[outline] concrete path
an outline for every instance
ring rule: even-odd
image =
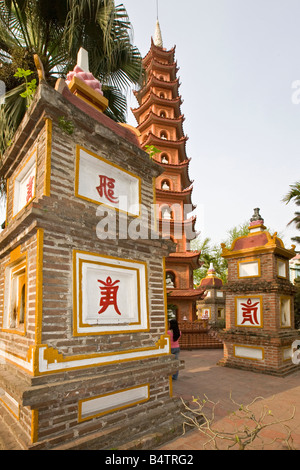
[[[259,451],[264,443],[264,450],[285,450],[289,448],[284,441],[288,435],[289,430],[292,430],[290,444],[296,450],[300,450],[300,364],[299,370],[285,378],[280,378],[267,375],[228,368],[221,367],[216,364],[223,356],[222,350],[194,350],[181,352],[180,359],[185,361],[185,369],[180,372],[178,380],[173,383],[173,395],[182,397],[185,401],[190,402],[193,397],[203,399],[205,394],[211,402],[220,402],[215,409],[214,427],[220,431],[233,432],[237,429],[243,429],[245,425],[249,427],[254,425],[243,417],[241,418],[229,416],[231,412],[238,411],[239,406],[232,403],[230,396],[238,404],[248,405],[257,397],[261,397],[251,408],[258,418],[264,409],[267,415],[263,422],[270,423],[276,420],[286,419],[292,416],[295,408],[295,414],[293,419],[285,423],[289,428],[285,428],[283,424],[275,424],[262,430],[260,435],[262,439],[256,439],[251,448]],[[192,427],[188,427],[189,432],[160,448],[159,450],[203,450],[203,445],[210,439]],[[204,410],[208,417],[211,417],[213,405],[207,403]],[[222,441],[219,449],[226,449],[229,442]],[[209,451],[213,448],[210,444],[204,448]],[[270,409],[272,414],[268,415]]]

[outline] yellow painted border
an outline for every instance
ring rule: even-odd
[[[25,267],[26,282],[25,303],[26,306],[24,320],[24,330],[22,331],[12,328],[7,328],[3,327],[3,322],[2,327],[0,331],[17,335],[21,336],[25,336],[27,332],[26,325],[27,316],[28,310],[27,306],[28,292],[28,255],[27,251],[21,254],[21,245],[20,245],[10,253],[10,258],[9,262],[4,265],[4,291],[5,293],[7,279],[6,278],[6,268],[16,268],[20,265],[24,265]],[[4,318],[4,307],[3,309],[3,320]]]
[[[281,239],[277,237],[277,232],[272,237],[268,231],[262,231],[262,232],[250,233],[246,236],[242,236],[238,237],[233,241],[230,249],[228,249],[224,243],[221,244],[222,250],[222,258],[236,258],[239,256],[257,256],[261,254],[269,253],[273,253],[275,252],[287,257],[290,259],[294,257],[296,253],[294,244],[289,250],[285,248],[283,243]],[[253,248],[245,248],[237,250],[234,249],[236,242],[241,239],[245,239],[259,236],[263,233],[267,236],[267,243]]]
[[[202,307],[201,310],[201,320],[210,320],[212,317],[211,307]],[[205,310],[209,310],[209,317],[207,318],[203,318],[202,313]]]
[[[10,198],[9,187],[10,182],[10,178],[7,178],[6,185],[6,214],[5,227],[7,227],[8,223],[8,211]],[[12,210],[13,212],[13,207]]]
[[[291,296],[281,295],[279,299],[279,310],[280,324],[280,328],[283,329],[291,329],[292,327],[292,298]],[[290,312],[289,318],[290,324],[289,326],[284,326],[282,325],[281,316],[281,301],[282,299],[286,299],[289,300],[290,310],[289,308]]]
[[[119,334],[141,332],[148,332],[150,328],[150,324],[149,315],[150,311],[149,306],[148,275],[148,267],[146,262],[139,261],[110,256],[108,255],[101,255],[97,253],[90,252],[78,250],[73,250],[73,337],[88,336],[113,335]],[[100,259],[108,259],[141,265],[145,267],[145,279],[146,301],[147,320],[147,324],[146,328],[141,330],[139,329],[126,330],[106,331],[98,332],[96,331],[88,333],[89,332],[78,333],[78,328],[79,326],[77,320],[77,313],[81,313],[77,311],[77,276],[78,274],[76,268],[77,254],[81,254],[96,257]],[[88,325],[89,328],[93,327],[93,325]],[[118,265],[114,265],[114,267],[118,267]],[[98,262],[101,264],[101,261]]]
[[[261,262],[260,258],[249,258],[242,261],[238,261],[238,277],[239,279],[243,279],[256,278],[261,277]],[[257,262],[258,266],[258,273],[257,275],[247,276],[240,276],[240,265],[243,264],[254,263],[252,262]]]
[[[75,176],[75,197],[85,200],[94,204],[101,205],[103,206],[121,213],[124,213],[135,218],[139,218],[141,215],[141,206],[142,202],[141,187],[141,177],[140,177],[133,173],[128,171],[116,164],[111,162],[110,161],[79,145],[77,145],[76,148]],[[137,215],[117,208],[108,204],[103,203],[99,201],[91,199],[79,194],[79,178],[80,156],[80,151],[82,150],[91,156],[105,163],[106,164],[111,166],[133,177],[138,180],[139,186],[139,214]]]
[[[235,326],[239,328],[263,328],[264,323],[263,319],[263,296],[261,295],[251,295],[247,296],[243,295],[244,296],[236,296],[235,299]],[[254,326],[248,325],[238,325],[237,320],[237,300],[240,299],[248,299],[250,298],[256,298],[260,299],[261,320],[261,325]]]
[[[37,196],[36,191],[37,193],[37,169],[38,151],[36,146],[34,149],[21,167],[16,174],[13,179],[12,206],[12,220],[14,220]],[[15,182],[17,178],[20,173],[26,166],[32,157],[33,157],[34,153],[36,153],[35,164],[35,183],[34,187],[35,187],[34,195],[14,216],[14,204],[15,186]]]
[[[233,344],[233,356],[236,358],[248,360],[257,361],[264,361],[265,357],[265,352],[264,347],[258,347],[250,345],[240,344]],[[259,358],[240,356],[236,355],[235,350],[236,347],[240,347],[258,350],[262,351],[262,359],[257,359]]]
[[[48,118],[46,120],[46,144],[45,165],[44,190],[44,195],[48,197],[50,197],[51,191],[51,164],[52,142],[52,127],[53,129],[52,120]]]
[[[166,334],[169,327],[168,316],[168,309],[167,304],[168,306],[167,294],[166,275],[166,259],[164,256],[162,261],[163,263],[163,280],[164,298],[164,302],[165,320],[165,332]]]
[[[124,409],[132,407],[145,402],[149,401],[150,397],[150,384],[146,383],[141,385],[128,388],[97,396],[91,397],[87,399],[79,400],[78,405],[78,422],[84,422],[102,416]],[[103,412],[97,413],[94,415],[89,416],[85,418],[82,418],[82,404],[88,401],[94,400],[98,398],[108,397],[120,393],[141,388],[146,386],[148,389],[148,394],[147,398],[135,401],[129,404],[125,404],[115,408],[113,408]]]
[[[18,263],[12,267],[10,272],[11,274],[11,283],[16,272],[23,270],[24,270],[25,280],[25,303],[24,322],[24,333],[26,329],[25,327],[26,323],[27,309],[27,290],[28,285],[27,278],[27,256],[24,260],[19,263]],[[19,313],[21,312],[18,312],[18,322],[19,320]],[[19,303],[19,298],[18,301]]]
[[[37,442],[38,442],[38,430],[39,422],[38,424],[39,418],[39,411],[37,410],[32,410],[31,425],[31,443],[33,444]]]
[[[157,217],[158,219],[157,209],[159,206],[157,205],[156,196],[156,179],[154,176],[152,180],[153,199],[153,206],[152,211],[153,209],[154,225],[154,231],[157,232],[158,230],[158,224]]]
[[[81,360],[92,359],[96,358],[98,363],[79,365],[72,367],[68,367],[57,370],[39,372],[35,375],[44,376],[67,371],[78,370],[95,367],[107,366],[118,363],[125,363],[151,359],[158,357],[165,356],[170,354],[170,347],[168,352],[151,356],[144,355],[137,357],[132,357],[125,359],[115,359],[115,355],[123,355],[142,352],[153,351],[165,348],[167,341],[170,346],[169,336],[167,335],[162,335],[161,337],[153,347],[144,347],[122,351],[102,353],[87,354],[63,357],[57,350],[46,345],[39,345],[35,352],[37,358],[38,356],[38,348],[46,348],[44,358],[49,364],[56,363],[75,362]],[[102,357],[110,357],[113,359],[104,363],[102,361]]]
[[[103,263],[95,261],[91,261],[80,259],[79,260],[79,316],[79,327],[83,328],[85,327],[87,328],[93,326],[88,324],[84,324],[82,320],[82,265],[86,263],[87,264],[92,264],[101,266],[114,267],[135,272],[137,276],[137,293],[138,315],[138,322],[128,323],[133,326],[136,325],[140,325],[141,321],[140,295],[140,280],[139,276],[140,272],[138,269],[121,266],[118,266],[113,264]]]
[[[18,414],[15,414],[14,412],[6,402],[0,397],[0,401],[11,414],[19,421],[20,419],[20,405],[18,402]]]
[[[42,326],[43,304],[43,256],[44,234],[44,229],[37,229],[37,247],[36,270],[36,298],[35,307],[36,311],[35,320],[35,344],[38,345],[41,343],[42,337]]]

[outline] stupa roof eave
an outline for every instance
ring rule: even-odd
[[[187,160],[186,149],[186,142],[189,138],[185,137],[179,140],[175,141],[171,141],[163,139],[161,139],[150,132],[149,132],[145,141],[141,142],[141,145],[144,149],[146,145],[153,145],[158,148],[163,152],[169,150],[170,148],[177,149],[180,153],[180,160],[183,161]]]
[[[181,195],[185,195],[192,194],[193,190],[193,188],[191,185],[190,187],[183,189],[185,190],[179,191],[166,190],[160,189],[156,189],[156,192],[159,194],[167,194],[177,196]]]
[[[169,63],[165,63],[161,62],[154,58],[150,58],[152,59],[146,64],[142,64],[147,74],[149,70],[154,71],[161,71],[170,73],[171,81],[175,80],[178,72],[180,70],[176,62]]]
[[[163,62],[156,54],[153,54],[153,50],[150,49],[148,53],[142,61],[144,68],[149,68],[150,63],[154,63],[160,65],[161,65],[178,69],[178,65],[176,60],[175,59],[175,55],[174,53],[171,57],[172,60],[168,60],[167,62]],[[167,57],[162,57],[163,60],[167,59],[165,58]]]
[[[174,80],[170,81],[162,80],[157,77],[151,73],[146,83],[141,89],[132,91],[134,95],[137,99],[141,99],[145,94],[151,86],[160,86],[163,88],[174,90],[176,91],[176,94],[178,94],[178,90],[180,86],[179,77],[178,77]]]
[[[183,123],[185,119],[184,115],[182,115],[177,118],[166,117],[162,117],[158,115],[151,110],[150,111],[145,118],[137,127],[140,130],[152,122],[157,122],[161,124],[170,125],[174,126],[178,129],[179,129],[183,132]]]
[[[171,140],[163,139],[155,135],[150,131],[147,136],[146,140],[142,143],[142,146],[149,145],[150,143],[150,145],[154,142],[158,145],[162,146],[163,147],[176,148],[180,147],[185,149],[186,143],[188,141],[188,137],[186,136],[185,136],[180,139],[176,140]]]
[[[178,164],[166,164],[159,161],[155,159],[152,160],[159,165],[159,166],[165,170],[163,174],[167,173],[176,174],[176,175],[181,174],[183,185],[184,183],[185,187],[190,187],[194,182],[194,181],[190,179],[188,168],[191,159],[187,159],[182,162]]]
[[[169,55],[172,54],[174,55],[176,50],[176,45],[172,46],[174,47],[170,49],[163,48],[165,47],[160,47],[156,45],[155,44],[152,36],[151,38],[151,45],[147,55],[148,55],[151,50],[156,52],[159,54]]]
[[[204,291],[203,293],[200,289],[183,289],[169,288],[168,291],[168,297],[176,299],[184,298],[188,298],[199,299],[203,296]]]
[[[163,163],[155,159],[152,160],[156,161],[154,162],[162,166],[163,168],[168,169],[175,169],[173,170],[183,169],[189,165],[191,161],[191,158],[189,158],[185,160],[184,161],[177,164],[165,163]]]
[[[148,139],[148,138],[153,137],[155,140],[160,142],[166,146],[167,145],[173,145],[173,146],[185,144],[188,140],[189,139],[188,136],[183,136],[182,138],[175,140],[170,140],[161,138],[157,136],[150,131],[147,135],[147,141]]]
[[[180,106],[183,102],[182,97],[179,95],[174,98],[169,99],[167,98],[162,98],[156,94],[151,90],[148,97],[145,101],[144,103],[140,104],[138,108],[131,108],[132,112],[137,111],[138,111],[142,108],[144,108],[147,103],[152,99],[153,99],[155,103],[157,103],[162,104],[162,103],[166,104],[170,106],[174,105],[178,105]]]

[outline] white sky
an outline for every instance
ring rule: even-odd
[[[187,156],[192,158],[189,175],[194,182],[193,201],[197,206],[195,213],[198,218],[196,229],[201,232],[201,237],[210,237],[214,243],[221,243],[227,236],[227,231],[249,220],[255,207],[259,207],[266,224],[273,232],[278,231],[289,249],[291,245],[290,236],[300,235],[293,226],[287,229],[287,224],[293,217],[297,207],[294,203],[284,204],[281,200],[289,190],[289,186],[300,179],[300,105],[292,103],[292,83],[300,78],[300,0],[185,0],[159,0],[159,18],[165,48],[169,49],[176,45],[176,59],[180,68],[178,75],[182,84],[180,90],[184,102],[181,109],[185,117],[184,130],[189,139],[187,146]],[[156,21],[156,0],[116,0],[125,6],[134,29],[133,41],[143,56],[149,51],[151,38],[154,34]],[[129,111],[128,123],[137,126],[133,115]],[[132,94],[129,105],[134,108],[138,105]]]

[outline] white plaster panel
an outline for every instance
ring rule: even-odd
[[[139,331],[148,329],[147,275],[146,270],[146,265],[142,263],[77,252],[75,267],[75,306],[78,333],[121,333],[127,331]]]
[[[278,276],[286,278],[287,277],[286,266],[286,262],[284,261],[278,260]]]
[[[236,300],[236,325],[244,327],[263,327],[262,302],[260,297],[237,297]]]
[[[292,359],[292,348],[284,348],[283,351],[283,359],[284,361]]]
[[[106,160],[93,155],[81,148],[80,149],[77,163],[78,169],[77,195],[84,198],[100,204],[104,204],[109,207],[121,210],[135,216],[139,216],[140,212],[140,179],[136,176],[111,164]],[[103,184],[103,179],[100,178],[106,178],[107,185]],[[100,192],[100,186],[102,189]]]
[[[234,355],[238,357],[248,359],[263,360],[263,349],[256,348],[244,346],[240,346],[236,345],[234,347]]]
[[[239,263],[239,277],[243,278],[244,277],[255,277],[259,276],[259,262],[257,261],[253,261],[251,262]]]
[[[35,197],[36,177],[36,149],[24,167],[19,173],[14,180],[13,205],[13,216],[16,216],[19,211],[23,208]]]
[[[131,389],[122,391],[108,395],[103,396],[93,399],[81,402],[81,418],[83,419],[100,414],[107,413],[107,412],[121,408],[128,407],[140,402],[145,401],[149,399],[149,387],[146,385]]]

